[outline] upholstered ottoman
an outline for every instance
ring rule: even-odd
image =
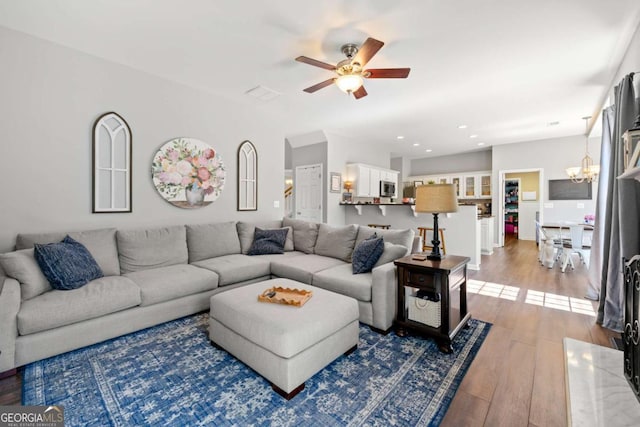
[[[273,389],[288,400],[304,389],[304,382],[341,355],[349,353],[357,348],[359,333],[359,310],[355,299],[288,279],[273,279],[240,287],[213,295],[210,300],[209,336],[212,343],[224,349],[270,381]],[[301,307],[258,301],[258,297],[264,290],[274,286],[312,290],[314,295]]]

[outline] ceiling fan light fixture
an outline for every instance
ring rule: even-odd
[[[344,92],[348,94],[352,93],[358,90],[363,84],[363,79],[361,75],[355,74],[346,74],[338,77],[335,82],[338,87]]]

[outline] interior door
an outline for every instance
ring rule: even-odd
[[[295,192],[296,218],[303,220],[315,222],[322,222],[323,213],[322,198],[322,191],[323,173],[321,163],[314,165],[308,165],[296,167]]]

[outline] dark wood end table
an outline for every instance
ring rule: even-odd
[[[425,260],[416,260],[410,255],[393,262],[397,267],[397,311],[394,327],[397,335],[403,337],[410,331],[426,336],[434,337],[441,352],[448,353],[452,352],[451,342],[462,327],[466,326],[471,314],[467,312],[466,290],[467,278],[467,265],[471,258],[452,255],[446,255],[441,261]]]

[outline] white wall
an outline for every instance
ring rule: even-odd
[[[389,169],[390,167],[390,152],[372,148],[366,141],[362,141],[351,138],[336,133],[324,131],[328,141],[328,172],[337,172],[342,174],[343,182],[347,179],[347,169],[346,165],[349,163],[363,163]],[[327,202],[327,223],[334,225],[341,225],[346,223],[345,212],[345,208],[339,205],[341,198],[341,193],[328,193]]]
[[[284,130],[285,120],[268,116],[263,109],[243,105],[42,40],[0,27],[0,114],[2,138],[0,145],[0,177],[5,193],[0,208],[0,253],[13,249],[16,234],[20,232],[58,231],[108,227],[131,228],[141,226],[221,221],[234,219],[247,220],[282,218],[283,212]],[[181,136],[193,137],[207,142],[219,152],[226,166],[227,176],[225,188],[220,198],[213,204],[199,210],[185,210],[172,206],[161,198],[153,186],[150,175],[151,161],[157,149],[170,139]],[[132,129],[133,141],[133,212],[125,214],[91,214],[91,134],[93,124],[97,117],[108,111],[115,111],[126,119]],[[257,147],[259,158],[259,210],[255,212],[236,212],[236,154],[239,144],[247,138]],[[280,208],[272,207],[275,200],[280,201]]]
[[[640,28],[639,26],[632,39],[628,49],[623,59],[612,83],[612,87],[610,93],[611,99],[611,103],[613,103],[613,89],[621,80],[624,76],[632,72],[640,74]],[[640,77],[636,76],[634,78],[634,84],[636,87],[636,92],[640,94]]]
[[[426,175],[452,173],[475,171],[488,170],[492,170],[492,155],[491,150],[483,150],[446,156],[412,159],[410,170],[407,176]]]
[[[494,211],[497,215],[500,192],[499,172],[542,168],[544,181],[540,190],[543,196],[543,203],[551,203],[553,207],[543,207],[541,214],[541,220],[548,223],[562,221],[582,221],[585,214],[591,214],[595,212],[595,200],[597,192],[597,183],[593,184],[591,200],[562,201],[558,200],[548,201],[548,179],[567,179],[565,168],[573,166],[579,166],[585,151],[585,136],[575,136],[511,144],[497,145],[493,147],[493,186],[492,190]],[[599,164],[600,142],[599,138],[590,138],[589,143],[590,154],[596,164]],[[499,221],[496,221],[496,233],[500,230]],[[578,208],[578,204],[583,204],[584,208]]]

